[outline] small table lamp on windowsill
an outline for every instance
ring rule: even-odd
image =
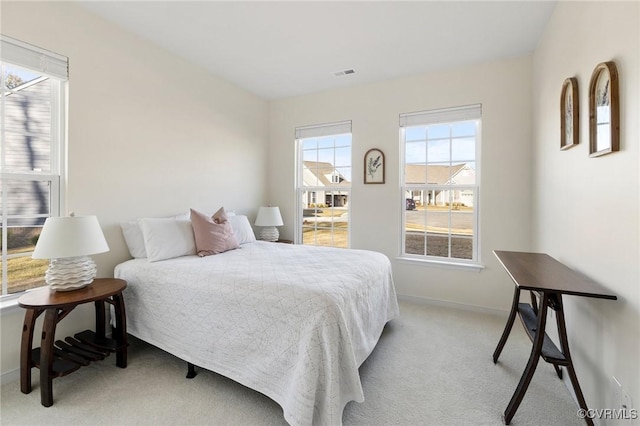
[[[97,270],[96,265],[89,255],[107,252],[109,248],[96,216],[88,216],[78,217],[71,213],[70,217],[53,217],[47,218],[32,255],[32,259],[50,259],[50,264],[45,274],[45,282],[55,291],[68,291],[82,288],[90,284],[96,276]]]
[[[279,226],[283,226],[283,221],[280,212],[279,207],[273,207],[270,206],[266,207],[260,207],[255,223],[256,226],[259,226],[263,227],[259,237],[263,240],[272,242],[277,241],[279,237],[279,233],[276,227]]]

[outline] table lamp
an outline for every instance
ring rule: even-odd
[[[260,234],[260,238],[263,240],[272,242],[277,241],[279,237],[279,233],[276,227],[279,226],[283,226],[283,221],[278,207],[266,206],[268,207],[260,207],[255,223],[256,226],[263,227]]]
[[[69,217],[51,217],[47,218],[32,255],[32,259],[50,259],[50,263],[45,275],[45,281],[54,291],[68,291],[82,288],[90,284],[96,276],[97,268],[94,262],[89,255],[107,252],[109,248],[96,216],[75,216],[72,212]]]

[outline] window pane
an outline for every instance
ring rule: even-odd
[[[317,245],[318,237],[317,238],[317,233],[315,227],[303,226],[302,229],[303,244],[308,245]]]
[[[409,254],[418,254],[423,255],[426,253],[425,249],[426,227],[426,211],[423,207],[425,200],[426,191],[409,191],[405,196],[405,252]]]
[[[334,179],[334,173],[335,169],[331,163],[325,162],[319,162],[316,169],[319,182],[319,185],[327,186],[332,184]]]
[[[9,255],[19,253],[32,252],[40,235],[42,228],[41,226],[26,226],[21,227],[9,227],[7,233],[7,246]],[[45,218],[41,220],[44,222]]]
[[[346,227],[339,227],[334,229],[333,240],[332,246],[340,248],[348,248],[348,232]]]
[[[442,204],[434,206],[427,206],[427,224],[426,228],[427,232],[426,241],[427,255],[434,256],[449,257],[449,228],[450,224],[449,207]],[[448,191],[440,191],[435,198],[446,199]]]
[[[352,180],[351,175],[351,167],[337,167],[334,182],[335,183],[342,185],[350,186]]]
[[[13,293],[40,286],[44,284],[44,277],[49,261],[47,260],[33,260],[30,256],[34,249],[38,238],[42,229],[41,227],[9,227],[7,234],[7,256],[23,255],[18,257],[13,257],[7,260],[8,289],[8,293]]]
[[[426,141],[415,141],[411,142],[407,142],[405,146],[405,160],[406,164],[425,163],[427,158],[426,147],[427,146]]]
[[[6,94],[5,100],[5,130],[12,132],[20,132],[32,134],[49,135],[51,127],[51,86],[49,80],[45,80],[38,83],[24,87],[19,87],[11,92]]]
[[[343,216],[347,213],[348,193],[345,191],[326,191],[325,194],[325,203],[328,207],[332,207],[331,217],[335,218]]]
[[[463,259],[473,259],[474,219],[474,195],[472,190],[466,190],[464,191],[452,191],[451,197],[453,201],[450,203],[451,213],[451,231],[452,237],[451,241],[452,257]]]
[[[5,164],[7,171],[16,172],[30,172],[34,171],[39,172],[51,172],[51,142],[49,136],[42,136],[18,134],[6,132]]]
[[[428,126],[427,133],[429,139],[444,138],[450,138],[450,126],[447,124],[443,124],[441,125],[434,125]]]
[[[472,163],[464,163],[456,167],[456,171],[453,177],[452,184],[461,185],[472,185],[476,183],[475,163],[471,162]]]
[[[314,161],[303,161],[302,180],[302,186],[319,186],[318,173],[318,163]]]
[[[335,151],[333,148],[325,149],[319,149],[318,152],[318,161],[321,162],[328,163],[332,165],[334,164],[335,158]]]
[[[424,255],[426,254],[426,248],[425,244],[426,238],[426,234],[421,232],[411,231],[406,230],[405,233],[405,253],[409,254]]]
[[[425,164],[410,164],[405,166],[405,175],[404,179],[406,184],[422,184],[426,183],[426,178],[427,168]]]
[[[328,136],[318,140],[318,148],[321,149],[333,149],[335,145],[335,140],[333,136]]]
[[[475,161],[475,138],[461,138],[459,139],[454,139],[452,143],[452,162],[466,162]]]
[[[40,259],[37,260],[31,259],[30,255],[7,259],[8,291],[9,294],[14,293],[41,286],[45,284],[44,277],[49,261]]]
[[[22,181],[15,180],[11,181],[4,181],[7,186],[7,192],[8,216],[15,216],[19,215],[23,216],[46,215],[50,214],[50,200],[51,196],[50,191],[51,186],[49,181]]]
[[[28,70],[10,65],[5,66],[4,80],[5,82],[5,87],[11,89],[18,87],[26,83],[28,83],[40,77],[40,75],[34,71]]]
[[[351,138],[352,140],[351,134],[343,134],[345,135],[341,135],[335,136],[333,137],[334,141],[334,144],[335,148],[351,147]]]
[[[427,183],[433,185],[442,185],[449,184],[452,174],[457,171],[458,167],[454,168],[447,163],[446,165],[440,164],[431,164],[427,166]]]
[[[351,166],[351,147],[343,147],[335,149],[335,167],[347,166]]]
[[[438,233],[429,233],[427,237],[427,246],[426,255],[430,256],[434,256],[448,258],[449,256],[449,236]]]
[[[450,161],[450,146],[449,139],[444,140],[438,139],[434,140],[430,138],[427,143],[427,160],[429,163],[438,162],[446,162]]]
[[[426,127],[406,127],[404,131],[405,133],[405,141],[422,141],[426,140]]]
[[[306,139],[302,141],[302,149],[305,150],[313,150],[317,149],[317,140],[315,139]]]
[[[315,216],[320,212],[316,209],[322,206],[324,202],[323,199],[318,199],[318,192],[314,191],[304,191],[302,197],[303,217],[310,217]],[[324,194],[321,191],[320,194]]]
[[[315,148],[311,150],[304,150],[303,153],[303,161],[307,161],[316,162],[318,161],[318,152]]]
[[[473,236],[460,236],[452,235],[451,242],[451,247],[452,253],[450,257],[458,259],[473,259]]]
[[[466,122],[460,122],[452,124],[452,136],[454,137],[475,136],[476,130],[476,123],[473,121],[468,121]]]

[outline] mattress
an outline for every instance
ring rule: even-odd
[[[390,262],[386,256],[370,251],[272,243],[258,241],[218,255],[205,257],[187,256],[151,263],[144,259],[133,259],[115,266],[115,277],[127,280],[128,286],[124,293],[129,333],[186,361],[228,377],[273,399],[283,408],[285,420],[292,425],[341,424],[343,408],[350,401],[365,401],[358,368],[373,350],[387,322],[399,315]]]

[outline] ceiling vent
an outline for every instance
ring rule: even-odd
[[[346,75],[355,74],[355,70],[353,69],[348,69],[346,70],[335,72],[332,74],[336,77],[338,77]]]

